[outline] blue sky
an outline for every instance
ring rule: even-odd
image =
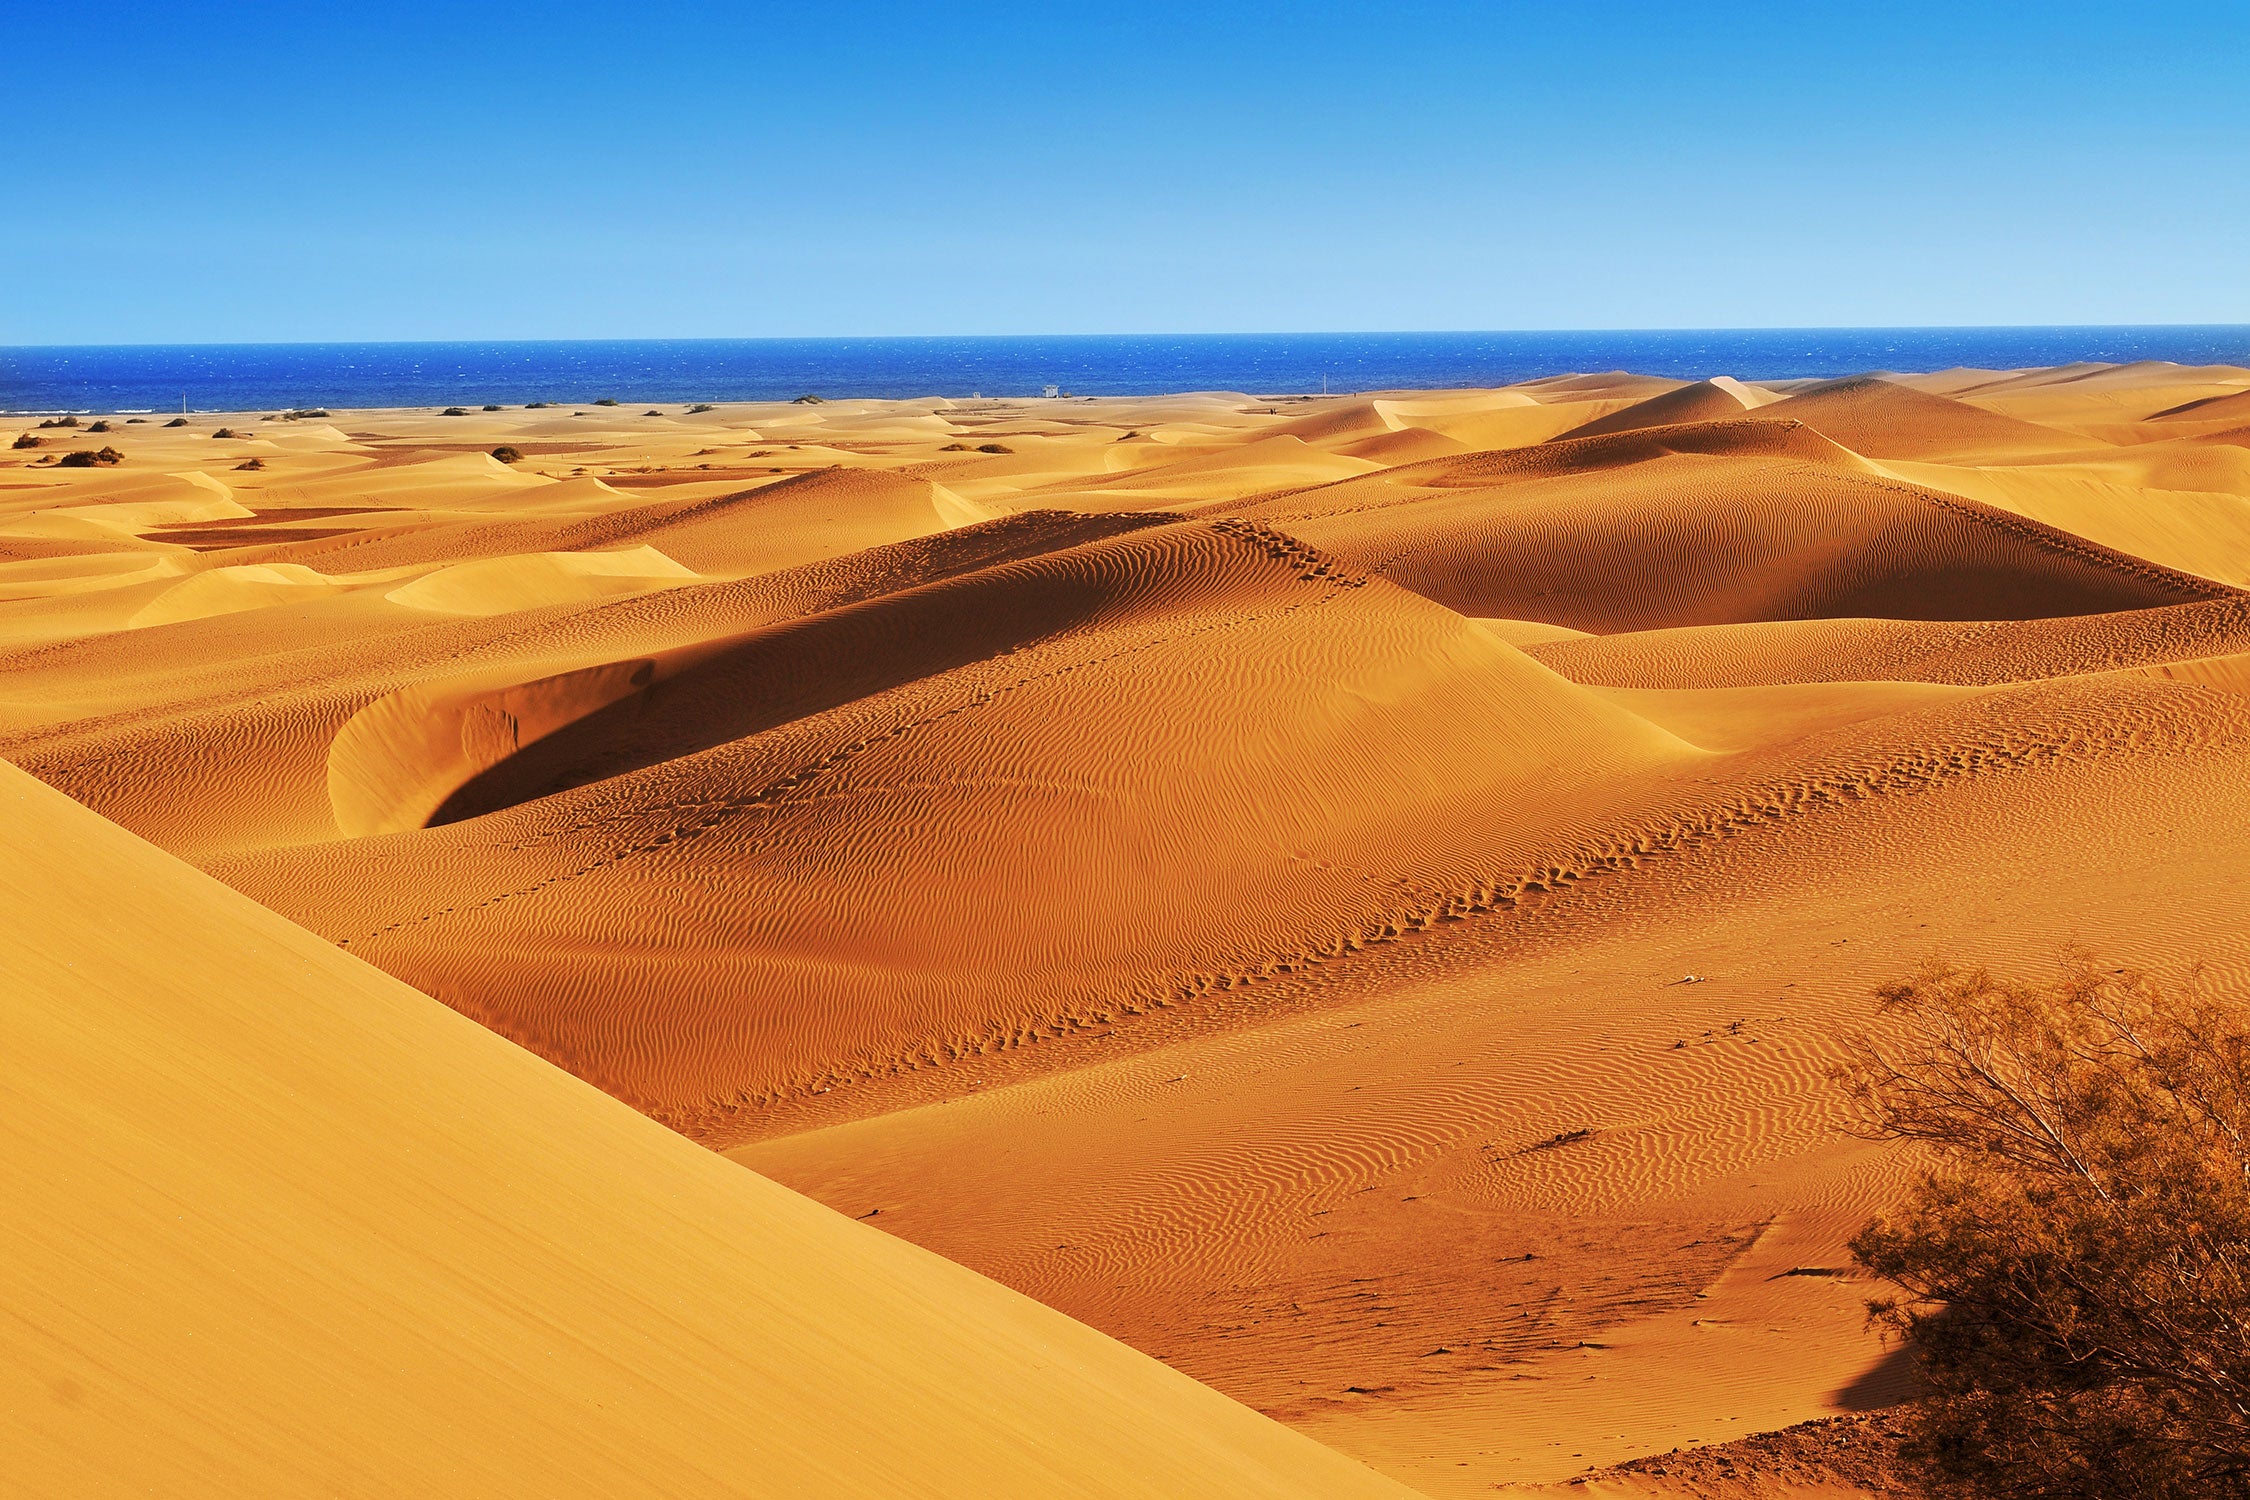
[[[1514,4],[1030,6],[924,2],[916,5],[73,5],[16,52],[0,100],[13,177],[0,206],[0,344],[259,340],[1668,327],[2250,321],[2250,4],[1922,4],[1750,6]]]

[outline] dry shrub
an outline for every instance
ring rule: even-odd
[[[501,463],[508,464],[514,464],[522,461],[523,456],[519,450],[511,445],[503,445],[491,450],[490,456]]]
[[[2205,1500],[2250,1496],[2250,1033],[2243,1008],[2212,997],[2196,977],[2175,990],[2071,952],[2056,983],[2031,986],[1937,964],[1879,994],[1895,1027],[1861,1042],[1843,1076],[1869,1135],[1925,1145],[1936,1163],[1902,1208],[1868,1225],[1852,1244],[1861,1265],[1900,1288],[1898,1297],[1871,1305],[1877,1320],[1910,1340],[1934,1396],[1915,1421],[1907,1453],[1944,1489],[1976,1496]]]
[[[79,450],[63,455],[58,461],[58,467],[87,468],[119,464],[124,456],[113,447],[106,446],[99,450]]]
[[[19,450],[33,449],[42,445],[43,440],[32,432],[21,432],[16,436],[11,445],[12,449]]]

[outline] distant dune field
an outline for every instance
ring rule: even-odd
[[[1905,1366],[1868,1333],[1844,1241],[1910,1178],[1911,1160],[1846,1136],[1829,1068],[1880,984],[1932,954],[2036,970],[2074,941],[2123,962],[2250,982],[2250,370],[2134,364],[1752,385],[1590,374],[1495,391],[534,409],[110,420],[0,452],[0,756],[83,806],[3,776],[17,987],[0,1074],[47,1105],[8,1129],[11,1199],[44,1192],[40,1259],[0,1266],[9,1421],[0,1458],[121,1495],[192,1459],[196,1493],[297,1494],[317,1474],[404,1494],[473,1474],[546,1478],[453,1493],[736,1493],[712,1478],[751,1465],[780,1494],[1716,1494],[1691,1477],[1585,1471],[1897,1402]],[[1861,1494],[1796,1448],[1759,1494]],[[441,1406],[459,1412],[451,1456],[378,1439]],[[133,1329],[85,1322],[132,1285]]]

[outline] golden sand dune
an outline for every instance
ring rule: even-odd
[[[720,1161],[3,767],[5,923],[0,1175],[13,1229],[0,1273],[0,1457],[11,1493],[55,1496],[550,1495],[1404,1495],[1367,1471],[1034,1302]]]
[[[440,800],[423,831],[239,857],[213,866],[232,883],[664,1118],[715,1132],[699,1115],[973,1055],[1005,1041],[1087,1030],[1337,956],[1424,906],[1500,899],[1480,876],[1530,865],[1567,794],[1695,754],[1674,737],[1562,680],[1475,624],[1392,586],[1346,574],[1280,534],[1227,521],[1150,528],[793,620],[574,689],[581,710]],[[597,956],[573,940],[598,920],[608,934]]]
[[[1724,376],[1689,384],[1577,426],[1564,436],[1581,437],[1730,419],[1780,398],[1774,393],[1747,386]]]
[[[355,1090],[303,1134],[412,1203],[489,1201],[489,1151],[537,1152],[525,1190],[610,1227],[536,1261],[583,1289],[606,1340],[652,1338],[613,1289],[677,1274],[719,1302],[770,1261],[679,1261],[680,1218],[790,1201],[373,978],[362,958],[742,1164],[1036,1298],[1433,1495],[1472,1494],[1896,1399],[1899,1365],[1867,1335],[1842,1243],[1904,1181],[1905,1161],[1842,1137],[1826,1068],[1872,987],[1934,952],[2029,967],[2071,940],[2240,982],[2250,955],[2232,907],[2250,820],[2250,453],[2226,424],[2250,371],[2147,365],[1746,386],[1601,373],[1484,392],[726,406],[699,412],[342,413],[317,425],[248,417],[120,431],[117,468],[64,470],[11,450],[0,475],[0,755],[307,928],[256,918],[296,966],[455,1040],[351,1067]],[[477,1395],[544,1406],[524,1451],[581,1454],[596,1377],[581,1363]],[[253,984],[241,992],[301,1070],[371,1046],[323,1001],[301,1016]],[[988,1330],[993,1288],[917,1255],[873,1277]],[[238,903],[163,974],[175,1006],[253,919]],[[499,1058],[524,1072],[459,1095],[444,1153],[413,1104]],[[1182,1406],[1144,1430],[1186,1464],[1236,1442]],[[919,1386],[888,1385],[897,1443],[960,1417]],[[931,1378],[1014,1391],[1004,1365],[959,1345]],[[723,1435],[615,1407],[695,1456]],[[219,1256],[222,1229],[188,1222],[163,1243]],[[810,1322],[873,1316],[807,1290]],[[805,1378],[792,1425],[842,1389]],[[835,1239],[844,1259],[887,1243],[864,1228]],[[192,878],[132,865],[152,891]]]
[[[1467,614],[1539,619],[1599,633],[1680,625],[1867,615],[1927,619],[1986,619],[2052,616],[2167,604],[2230,592],[2221,585],[2093,542],[2022,514],[1891,477],[1802,426],[1742,420],[1564,440],[1504,455],[1432,460],[1351,482],[1265,499],[1248,512],[1339,557]]]

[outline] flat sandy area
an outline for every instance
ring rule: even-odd
[[[1871,1336],[1844,1242],[1912,1177],[1914,1161],[1849,1137],[1829,1070],[1881,984],[1935,955],[2038,975],[2072,942],[2118,963],[2250,982],[2250,370],[2136,364],[1754,385],[1591,374],[1498,389],[1341,397],[867,401],[80,418],[0,453],[0,750],[6,895],[0,1083],[40,1107],[0,1110],[0,1191],[40,1235],[0,1270],[1,1462],[77,1493],[839,1494],[1862,1495],[1864,1474],[1821,1458],[1850,1422],[1764,1446],[1739,1439],[1908,1397],[1906,1362]],[[1608,1465],[1728,1443],[1726,1464]]]

